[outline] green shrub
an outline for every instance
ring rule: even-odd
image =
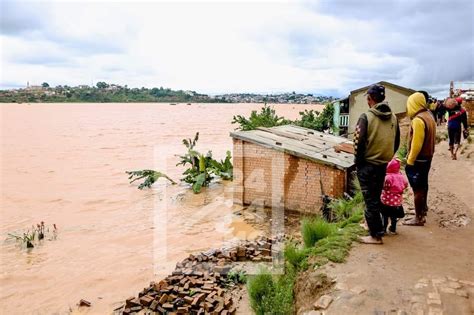
[[[341,228],[345,228],[347,225],[355,223],[359,223],[364,217],[364,213],[362,205],[361,205],[354,211],[350,217],[342,221],[338,222],[338,227]]]
[[[336,221],[341,221],[348,218],[352,215],[353,211],[353,205],[351,201],[352,200],[342,199],[336,199],[331,202],[329,206],[332,211],[333,216]]]
[[[344,228],[329,236],[325,238],[318,241],[311,249],[311,255],[327,258],[329,260],[333,262],[339,263],[344,262],[345,258],[348,254],[353,242],[362,234],[365,232],[358,223],[350,223],[346,224]]]
[[[333,215],[335,221],[340,222],[352,217],[354,213],[358,212],[362,209],[364,205],[364,201],[363,196],[360,190],[350,199],[344,199],[342,198],[333,200],[329,205]]]
[[[269,304],[270,304],[274,294],[275,289],[274,287],[275,285],[273,281],[272,275],[266,270],[261,270],[259,274],[249,277],[247,284],[250,301],[251,306],[256,313],[257,314],[265,314]]]
[[[337,227],[333,224],[329,223],[320,217],[315,217],[313,218],[305,218],[302,222],[301,231],[304,243],[307,248],[312,247],[317,241],[326,237],[332,234],[336,231]]]
[[[268,270],[263,269],[256,275],[249,278],[247,284],[251,307],[257,315],[275,314],[276,315],[284,315],[293,313],[293,290],[296,277],[296,272],[291,266],[287,266],[285,274],[276,276],[271,275]]]
[[[246,118],[241,115],[234,116],[233,119],[232,124],[239,124],[239,129],[245,131],[250,130],[254,130],[259,127],[271,127],[289,124],[291,123],[291,121],[277,115],[275,109],[265,104],[261,109],[260,113],[257,113],[257,111],[252,111],[250,117]]]
[[[357,205],[363,204],[365,202],[364,199],[363,195],[361,190],[359,189],[353,197],[353,203]]]
[[[227,275],[227,282],[230,284],[243,284],[247,282],[247,276],[245,272],[241,270],[239,271],[230,271]]]
[[[293,291],[297,273],[300,270],[305,270],[314,265],[322,265],[330,261],[339,263],[344,261],[348,254],[354,240],[356,240],[364,231],[358,224],[362,217],[362,210],[360,209],[353,212],[352,215],[343,221],[336,223],[328,223],[319,217],[311,218],[307,218],[302,221],[302,233],[306,248],[300,248],[293,242],[289,242],[285,245],[284,254],[286,265],[286,274],[278,276],[272,276],[267,269],[262,269],[257,275],[249,277],[247,283],[249,297],[251,306],[257,315],[272,314],[293,314],[295,310],[293,309],[294,301]],[[343,225],[342,229],[337,228]]]
[[[303,127],[320,131],[330,130],[334,131],[334,124],[333,120],[334,112],[334,108],[332,103],[328,103],[325,107],[321,113],[317,111],[313,110],[304,110],[303,112],[299,112],[301,118],[293,122],[296,125]]]
[[[332,103],[328,103],[321,113],[314,110],[306,110],[299,112],[300,118],[294,121],[289,120],[283,117],[277,116],[274,108],[266,105],[266,104],[261,109],[260,114],[253,110],[249,118],[239,115],[233,117],[232,124],[239,124],[239,129],[244,131],[257,129],[259,127],[270,127],[291,124],[319,131],[332,130],[335,128],[333,120],[334,110]]]
[[[284,255],[286,262],[290,263],[295,269],[299,269],[300,268],[305,269],[306,263],[306,259],[308,255],[308,251],[304,249],[298,248],[297,244],[293,242],[288,242],[285,246],[284,251]]]

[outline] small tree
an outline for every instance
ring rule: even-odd
[[[306,110],[300,113],[300,119],[293,122],[295,124],[299,126],[319,131],[332,130],[335,128],[333,121],[334,109],[333,105],[330,103],[325,106],[325,107],[321,113],[317,111],[313,110]]]
[[[291,123],[291,121],[277,115],[275,109],[265,104],[261,109],[260,113],[257,113],[257,111],[252,111],[250,116],[251,117],[247,118],[241,115],[234,116],[233,119],[232,124],[239,124],[239,129],[244,131],[253,130],[259,127],[271,127],[289,124]]]
[[[47,82],[43,82],[42,85],[43,88],[49,88],[50,86]]]
[[[106,82],[100,81],[98,82],[97,82],[96,86],[98,87],[96,88],[103,89],[108,88],[109,86]]]

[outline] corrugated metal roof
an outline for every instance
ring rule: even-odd
[[[314,130],[293,125],[285,125],[268,128],[257,128],[257,130],[231,132],[230,136],[237,139],[254,143],[269,148],[306,159],[315,161],[322,164],[329,165],[344,170],[354,165],[354,155],[346,152],[336,152],[334,147],[343,143],[352,145],[352,142],[346,138],[323,133]]]

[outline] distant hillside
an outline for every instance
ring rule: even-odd
[[[319,104],[333,100],[335,98],[324,96],[314,96],[311,94],[288,93],[264,95],[260,94],[239,93],[210,96],[192,91],[174,90],[167,88],[131,88],[114,84],[109,84],[105,82],[99,82],[94,86],[83,85],[72,87],[66,85],[62,86],[51,87],[46,82],[39,86],[32,86],[22,89],[0,90],[0,103],[66,103],[70,102],[93,103],[104,103],[115,102],[120,103],[131,102],[153,102],[176,103],[282,103],[305,104]]]
[[[204,94],[199,94],[193,91],[184,91],[180,90],[176,91],[166,88],[131,88],[114,84],[108,84],[104,82],[98,82],[96,86],[92,87],[84,85],[74,87],[62,86],[50,87],[47,83],[43,83],[42,86],[34,86],[22,89],[0,91],[0,102],[7,103],[12,103],[39,102],[43,103],[80,102],[146,102],[222,102],[223,100],[212,98]]]

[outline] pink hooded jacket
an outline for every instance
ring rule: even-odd
[[[386,205],[391,206],[400,206],[403,201],[403,192],[408,186],[408,182],[404,175],[400,174],[400,162],[396,159],[392,159],[387,166],[387,170],[383,190],[381,196],[381,202]]]

